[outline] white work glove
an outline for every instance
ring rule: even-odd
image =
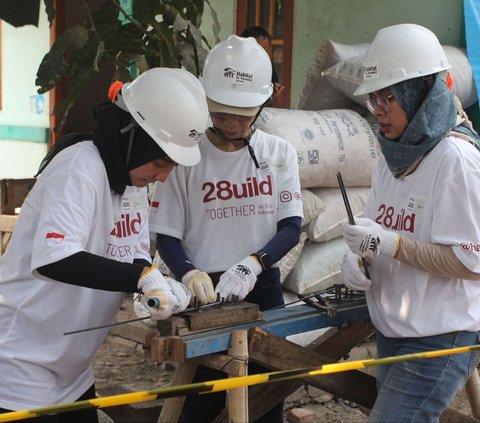
[[[144,306],[141,301],[141,295],[135,295],[134,299],[133,300],[133,308],[135,313],[138,318],[140,318],[144,319],[142,322],[149,327],[157,327],[157,322],[147,317],[150,317],[150,313],[147,307]]]
[[[193,297],[197,297],[200,304],[206,304],[215,301],[216,297],[214,291],[214,287],[211,279],[208,274],[197,269],[192,269],[185,274],[181,279],[181,281],[189,290],[193,294],[191,302],[193,302]]]
[[[370,219],[366,218],[358,218],[355,225],[347,224],[343,224],[343,237],[353,253],[365,258],[372,259],[376,254],[380,254],[393,257],[396,255],[398,249],[400,237],[398,233],[386,230]]]
[[[254,287],[258,276],[263,270],[261,265],[256,258],[252,256],[248,256],[221,275],[215,290],[215,294],[219,293],[221,298],[223,298],[227,301],[232,301],[234,296],[237,297],[238,301],[242,301]]]
[[[354,290],[365,291],[369,290],[371,286],[371,280],[366,277],[364,273],[361,269],[364,267],[362,262],[361,257],[355,254],[348,250],[344,257],[343,262],[341,268],[341,272],[343,277],[344,283],[347,287]]]
[[[172,314],[181,312],[186,309],[191,299],[191,292],[180,283],[171,278],[163,276],[156,268],[152,266],[143,272],[138,283],[138,288],[143,294],[140,298],[141,303],[146,307],[150,314],[151,319],[156,320],[162,320],[171,316]]]

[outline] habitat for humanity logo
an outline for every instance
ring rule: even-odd
[[[228,67],[224,69],[224,76],[227,78],[234,79],[236,83],[239,83],[252,82],[253,80],[254,75],[250,73],[237,71],[230,67]]]
[[[202,134],[195,129],[191,129],[189,132],[189,138],[194,139],[192,140],[198,141],[200,138]]]

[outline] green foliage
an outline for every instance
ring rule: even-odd
[[[82,24],[70,27],[57,38],[51,49],[44,57],[37,72],[36,84],[39,86],[38,93],[44,93],[52,89],[58,82],[65,81],[66,95],[61,104],[55,106],[54,113],[60,114],[62,118],[56,131],[60,129],[64,123],[68,112],[96,75],[105,66],[114,64],[116,69],[114,78],[125,82],[131,80],[130,71],[132,67],[140,73],[152,67],[183,67],[196,75],[200,74],[207,51],[210,47],[199,29],[205,4],[209,6],[214,24],[214,35],[218,38],[219,25],[217,16],[208,0],[133,0],[131,15],[124,10],[116,0],[107,0],[97,11],[92,11],[88,0],[81,0],[87,17]],[[54,15],[53,0],[44,0],[45,8],[51,25]]]

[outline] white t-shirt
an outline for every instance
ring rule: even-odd
[[[462,263],[473,272],[480,272],[480,153],[470,143],[455,137],[448,137],[438,144],[423,160],[413,174],[397,179],[392,176],[383,157],[378,162],[373,172],[373,185],[367,205],[367,215],[386,229],[398,232],[401,236],[422,242],[454,246],[454,252]],[[367,293],[367,300],[372,321],[381,333],[389,337],[414,337],[429,336],[459,330],[476,331],[480,330],[480,282],[474,281],[441,277],[414,268],[395,259],[380,255],[375,257],[370,267],[372,286]]]
[[[276,234],[278,221],[293,216],[303,217],[297,155],[295,149],[283,139],[256,130],[250,141],[261,168],[257,169],[246,147],[234,152],[224,152],[213,145],[204,134],[199,144],[202,158],[199,164],[193,167],[178,166],[164,183],[157,183],[150,211],[149,222],[151,231],[180,239],[187,256],[195,267],[207,272],[225,271],[245,257],[261,248]]]
[[[65,332],[111,323],[119,309],[124,295],[120,292],[110,292],[80,287],[44,278],[34,272],[38,278],[31,275],[38,267],[53,263],[81,251],[85,251],[114,260],[131,263],[136,258],[150,260],[147,215],[148,204],[145,189],[128,187],[122,197],[111,192],[104,165],[97,149],[91,141],[84,141],[70,147],[57,155],[44,171],[25,200],[7,251],[0,259],[0,376],[0,407],[14,410],[25,409],[74,401],[93,384],[92,359],[107,333],[108,328],[64,336]]]

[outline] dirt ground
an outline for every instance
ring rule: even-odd
[[[103,395],[132,392],[168,386],[175,368],[175,363],[155,363],[145,357],[142,344],[113,334],[108,336],[95,358],[94,363],[97,390]],[[330,394],[308,386],[304,386],[287,398],[285,405],[285,422],[296,422],[299,415],[306,414],[302,423],[358,423],[367,422],[368,412],[357,405],[339,398],[333,398]],[[115,423],[150,422],[156,422],[155,413],[141,420],[127,415],[125,410],[121,408],[111,409],[102,409],[110,416],[115,418]],[[450,407],[467,415],[472,416],[470,405],[464,388],[457,395]],[[351,351],[350,359],[362,359],[371,358],[375,353],[375,348],[373,342],[367,342]],[[132,410],[138,416],[145,416],[145,408],[152,409],[153,403],[141,403],[138,409]],[[100,410],[101,423],[113,422]],[[161,400],[156,400],[157,406],[161,406]],[[126,314],[118,320],[125,320]]]
[[[156,364],[145,358],[142,349],[125,342],[117,337],[109,336],[97,354],[94,363],[97,390],[107,392],[114,387],[119,392],[131,392],[167,386],[174,371],[174,364],[162,365]],[[367,422],[367,415],[357,405],[343,400],[334,399],[331,395],[317,389],[308,387],[303,387],[287,398],[285,410],[285,422],[288,422],[288,411],[293,408],[301,408],[315,412],[311,419],[304,421],[313,423],[326,422],[332,423],[339,422]],[[102,421],[106,422],[113,421],[102,415]],[[111,415],[110,410],[104,409],[106,413]]]
[[[159,365],[144,357],[142,348],[115,336],[109,336],[97,355],[94,363],[97,388],[101,391],[115,388],[116,392],[131,392],[167,386],[173,373],[174,364]],[[341,399],[333,398],[330,394],[307,386],[302,388],[287,398],[285,410],[285,422],[294,421],[288,411],[294,408],[300,408],[312,412],[311,417],[304,421],[314,423],[344,423],[353,422],[358,423],[367,422],[368,415],[365,410],[353,403]],[[470,406],[464,390],[462,388],[451,407],[467,415],[471,416]],[[112,422],[109,418],[102,416],[103,422]],[[104,409],[109,415],[110,410]]]

